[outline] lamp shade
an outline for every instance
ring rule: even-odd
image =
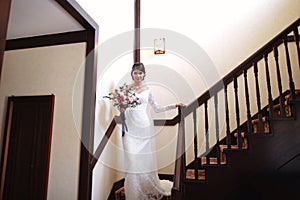
[[[165,52],[165,38],[157,38],[159,39],[154,39],[154,54],[164,54]]]

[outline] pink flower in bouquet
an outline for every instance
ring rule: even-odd
[[[125,84],[124,84],[118,88],[114,90],[114,92],[109,93],[108,96],[104,96],[103,98],[107,98],[111,100],[113,102],[113,106],[117,107],[117,108],[120,112],[124,112],[127,108],[131,107],[135,107],[140,104],[140,100],[136,95],[132,88]]]
[[[109,93],[108,96],[104,96],[103,98],[107,98],[113,102],[113,106],[117,107],[121,114],[120,115],[122,122],[122,135],[123,137],[125,133],[125,129],[127,132],[127,126],[125,122],[125,115],[124,113],[127,108],[131,107],[135,107],[140,104],[141,104],[140,100],[136,95],[132,88],[125,84],[123,84],[123,85],[118,88],[120,89],[115,89],[114,92]]]

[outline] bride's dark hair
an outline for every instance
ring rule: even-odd
[[[139,62],[137,62],[133,64],[131,72],[131,77],[133,75],[133,71],[135,70],[139,70],[143,72],[145,75],[146,73],[145,68],[143,63]]]

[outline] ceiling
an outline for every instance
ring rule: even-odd
[[[11,0],[11,8],[9,22],[8,26],[7,39],[14,39],[28,37],[58,33],[83,30],[85,29],[68,13],[54,0]]]

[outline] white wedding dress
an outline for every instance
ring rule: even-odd
[[[141,104],[134,108],[128,108],[125,112],[126,122],[128,130],[123,137],[123,143],[125,154],[125,159],[126,173],[124,187],[126,200],[157,200],[163,198],[163,196],[170,196],[173,182],[166,180],[160,180],[158,176],[155,154],[155,150],[153,138],[154,131],[153,130],[153,121],[150,116],[147,108],[149,103],[155,112],[161,112],[176,108],[176,105],[168,106],[159,106],[154,99],[150,87],[136,95],[140,98]]]

